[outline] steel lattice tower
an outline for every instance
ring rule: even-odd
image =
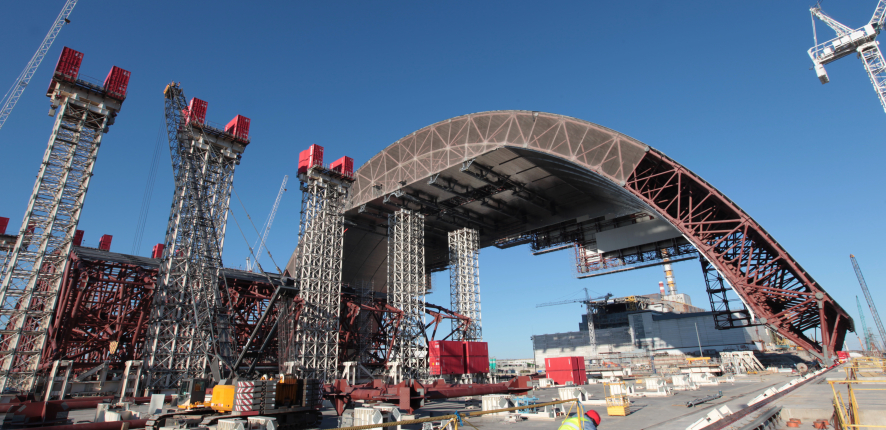
[[[119,111],[125,94],[125,84],[122,93],[112,97],[103,88],[73,78],[63,79],[56,75],[47,94],[51,99],[56,119],[17,239],[9,254],[0,293],[0,390],[32,391],[41,353],[46,343],[49,324],[57,301],[63,273],[89,185],[103,134]],[[124,71],[128,83],[128,72]]]
[[[480,298],[479,267],[479,234],[477,230],[466,228],[449,232],[448,241],[449,247],[451,307],[454,311],[471,318],[471,323],[464,335],[457,331],[458,324],[454,319],[452,323],[453,331],[458,340],[475,341],[482,341],[482,332]]]
[[[223,308],[221,295],[227,290],[219,288],[225,230],[235,168],[238,164],[248,141],[236,140],[234,136],[202,124],[199,119],[184,117],[188,110],[183,90],[174,82],[165,89],[165,110],[175,184],[175,190],[151,313],[150,327],[145,335],[147,390],[168,390],[176,387],[183,378],[204,377],[211,360],[217,359],[230,366],[233,358],[229,309]]]
[[[298,377],[329,382],[337,377],[338,340],[344,230],[343,209],[352,180],[338,176],[332,172],[316,165],[298,176],[301,181],[302,204],[298,247],[293,277],[301,299],[305,302],[297,327],[287,324],[281,326],[280,339],[294,339],[294,346],[281,345],[281,351],[287,351],[280,363],[295,362],[293,371]],[[287,313],[289,299],[281,305],[281,318],[292,317]]]
[[[403,311],[404,315],[393,349],[393,359],[399,362],[404,379],[426,379],[429,374],[428,352],[424,337],[425,289],[424,216],[405,209],[402,209],[388,216],[388,261],[387,282],[388,300],[391,305]]]

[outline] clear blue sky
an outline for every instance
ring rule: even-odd
[[[252,118],[251,141],[236,175],[235,188],[258,226],[265,220],[284,174],[293,178],[274,225],[268,247],[282,266],[296,245],[300,196],[294,179],[298,152],[312,143],[323,145],[330,160],[350,154],[358,166],[392,142],[431,123],[467,113],[503,109],[546,111],[592,121],[632,136],[668,154],[716,186],[760,223],[856,318],[855,295],[861,295],[848,256],[856,254],[881,311],[886,312],[882,179],[886,117],[859,60],[851,56],[828,66],[831,84],[820,85],[805,51],[813,44],[808,1],[752,2],[306,2],[174,1],[122,2],[82,0],[0,134],[0,216],[9,217],[11,231],[19,227],[52,124],[44,91],[63,45],[85,53],[80,73],[102,79],[113,64],[133,72],[128,97],[114,127],[105,136],[80,224],[87,245],[95,246],[101,234],[113,234],[113,251],[129,253],[162,113],[164,84],[181,81],[187,96],[208,100],[208,120],[224,123],[238,113]],[[492,354],[502,357],[531,357],[530,335],[576,330],[582,309],[577,305],[535,309],[534,304],[577,294],[583,288],[620,295],[656,292],[663,271],[657,268],[581,281],[573,278],[569,250],[533,258],[524,246],[505,251],[484,249],[481,258],[484,333]],[[0,88],[4,92],[34,53],[64,1],[0,2],[5,25],[0,28]],[[172,195],[172,175],[165,140],[141,255],[163,239]],[[852,28],[868,22],[876,1],[825,1],[824,10]],[[698,261],[674,265],[679,289],[707,308]],[[235,225],[230,222],[224,256],[227,266],[242,266],[248,250]],[[446,273],[436,276],[437,291],[428,301],[448,306]],[[247,218],[236,199],[231,203],[241,224]],[[833,32],[819,24],[820,38]],[[856,337],[849,335],[849,347],[857,348]]]

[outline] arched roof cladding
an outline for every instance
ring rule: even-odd
[[[411,184],[500,147],[513,147],[541,151],[586,167],[622,186],[649,147],[633,138],[610,129],[582,120],[555,114],[526,111],[492,111],[461,116],[440,122],[421,129],[397,141],[372,158],[357,170],[355,182],[351,191],[351,208],[359,206],[385,194],[398,190],[402,183]]]

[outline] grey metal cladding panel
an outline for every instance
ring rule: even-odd
[[[596,233],[597,248],[602,251],[612,251],[683,236],[682,234],[663,219],[657,217],[656,219],[623,227],[616,229]]]
[[[575,163],[586,169],[606,175],[609,179],[620,185],[633,170],[646,150],[645,145],[619,133],[591,123],[559,115],[521,111],[495,111],[468,115],[447,120],[424,128],[390,146],[358,169],[352,206],[357,206],[376,197],[369,191],[374,184],[382,185],[382,193],[389,193],[400,187],[399,181],[416,181],[466,160],[482,155],[502,146],[534,149]]]

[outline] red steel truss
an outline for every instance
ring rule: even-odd
[[[343,295],[341,303],[339,346],[339,363],[350,361],[357,362],[370,369],[384,369],[387,365],[391,348],[399,332],[399,328],[403,318],[403,311],[387,304],[384,299],[376,298],[361,301],[360,296]]]
[[[852,329],[850,317],[787,253],[766,231],[724,195],[702,179],[659,152],[650,149],[640,161],[624,186],[664,216],[687,236],[704,256],[713,263],[751,309],[760,322],[777,328],[778,332],[826,361],[841,349],[847,329]],[[821,343],[809,338],[805,332],[816,327],[821,327]]]
[[[41,369],[51,366],[53,360],[72,360],[77,368],[92,368],[104,362],[110,362],[120,369],[125,361],[139,359],[142,352],[143,337],[156,278],[156,269],[134,264],[104,261],[91,261],[82,259],[76,252],[72,252],[68,261],[53,322],[48,331],[49,339],[41,357]]]

